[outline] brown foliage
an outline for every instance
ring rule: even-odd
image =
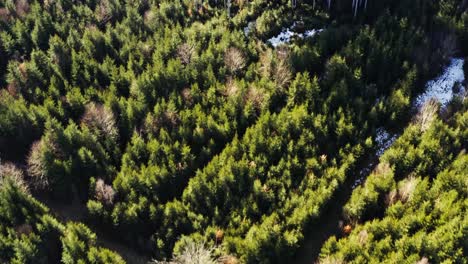
[[[344,226],[343,228],[343,232],[345,235],[349,235],[350,234],[352,230],[352,226],[348,224],[349,225]]]

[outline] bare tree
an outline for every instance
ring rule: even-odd
[[[100,179],[99,178],[96,182],[95,189],[95,198],[106,205],[112,205],[114,200],[115,192],[111,186],[104,183],[104,180]]]
[[[24,179],[24,175],[22,170],[21,170],[12,163],[3,163],[5,164],[0,164],[0,187],[1,187],[4,181],[8,179],[12,181],[16,186],[26,193],[29,193],[29,189],[27,184]]]
[[[31,181],[34,188],[41,190],[47,189],[50,183],[48,178],[47,171],[46,163],[44,155],[44,148],[48,147],[43,140],[34,142],[27,160],[28,166],[28,174],[32,177]]]
[[[17,0],[16,3],[16,13],[19,17],[23,17],[28,13],[30,9],[30,4],[29,6],[28,0]]]
[[[232,48],[227,49],[225,53],[224,58],[225,64],[228,70],[231,74],[235,74],[237,73],[244,68],[246,64],[244,55],[243,54],[240,50],[234,47],[230,47]]]
[[[118,133],[114,116],[111,110],[107,108],[102,105],[99,105],[95,103],[91,103],[86,106],[85,113],[80,121],[89,128],[97,132],[100,136],[109,137],[113,139],[117,139]]]
[[[282,50],[278,52],[278,59],[274,65],[273,70],[273,78],[275,81],[278,87],[283,91],[290,82],[292,77],[291,67],[289,61],[289,51],[287,50]]]
[[[191,241],[186,244],[181,253],[177,254],[171,261],[153,261],[153,263],[158,264],[217,264],[218,262],[213,256],[214,251],[214,247],[207,247],[203,244]]]
[[[439,109],[439,104],[436,99],[430,99],[423,105],[418,114],[416,117],[416,124],[420,126],[421,131],[426,131],[437,115],[437,113]]]
[[[191,63],[193,56],[194,58],[195,50],[194,46],[187,43],[182,43],[177,49],[177,56],[182,63],[183,65],[187,65]]]

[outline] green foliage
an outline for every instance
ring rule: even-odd
[[[25,180],[34,194],[44,195],[55,202],[77,202],[87,207],[86,221],[128,245],[156,259],[170,259],[189,240],[218,246],[213,255],[234,256],[244,263],[286,263],[304,241],[305,232],[327,217],[324,212],[336,205],[336,200],[375,149],[370,140],[379,126],[400,130],[409,118],[411,102],[422,89],[424,83],[457,48],[465,56],[467,16],[460,1],[422,1],[400,0],[368,1],[355,14],[349,1],[311,1],[267,0],[243,1],[160,0],[156,1],[42,1],[8,0],[0,3],[0,157],[27,166]],[[370,175],[365,185],[356,189],[345,209],[350,222],[361,222],[386,213],[388,194],[393,192],[395,213],[416,198],[417,191],[447,168],[461,149],[466,148],[462,101],[447,107],[448,122],[437,118],[429,125],[414,123],[381,159],[381,166]],[[62,224],[50,216],[44,207],[8,185],[0,193],[16,205],[0,202],[6,220],[0,227],[0,262],[25,263],[33,261],[75,263],[122,263],[122,259],[109,251],[98,247],[96,235],[81,223]],[[295,30],[324,29],[319,34],[274,48],[265,40],[295,23]],[[25,221],[34,231],[21,241],[13,230]],[[377,252],[389,250],[383,241],[378,243]],[[330,252],[341,242],[330,240]],[[252,27],[249,35],[243,32],[249,23]],[[410,262],[419,261],[414,255],[407,255]],[[456,248],[448,245],[444,255]],[[329,259],[345,260],[341,255]]]
[[[377,262],[414,262],[421,261],[441,263],[447,262],[466,263],[465,251],[466,247],[467,204],[468,198],[466,177],[468,157],[458,141],[459,135],[467,132],[467,125],[461,121],[466,115],[466,103],[459,113],[454,114],[451,121],[446,124],[436,119],[424,133],[417,131],[415,126],[409,126],[395,144],[380,158],[388,163],[386,179],[393,184],[383,184],[381,169],[371,174],[364,185],[354,190],[351,198],[345,207],[345,211],[354,222],[355,226],[349,236],[339,240],[333,237],[326,242],[321,252],[321,258],[324,262],[329,259],[338,259],[344,262],[372,263]],[[437,155],[428,150],[428,146],[437,145]],[[385,200],[378,202],[375,197],[385,197]],[[449,140],[443,143],[437,143],[441,140]],[[372,211],[378,205],[379,211]]]
[[[9,178],[3,178],[0,187],[0,210],[1,214],[0,221],[0,244],[1,260],[7,263],[57,263],[61,261],[65,263],[125,263],[121,257],[115,253],[109,250],[96,247],[96,235],[90,231],[87,227],[82,224],[70,223],[65,226],[59,222],[49,214],[49,210],[42,204],[37,201],[28,194],[24,193],[18,185]]]

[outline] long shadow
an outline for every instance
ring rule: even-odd
[[[79,222],[86,223],[86,218],[87,210],[86,205],[75,199],[72,203],[68,204],[56,201],[43,194],[33,194],[36,199],[48,207],[52,215],[58,220],[64,224],[70,221],[73,222]],[[119,254],[127,263],[138,264],[145,264],[150,261],[150,257],[142,254],[127,246],[120,241],[95,228],[91,225],[87,225],[97,236],[97,244],[101,247],[107,248]]]
[[[305,231],[304,234],[305,239],[293,259],[292,259],[287,263],[306,264],[310,264],[317,263],[322,246],[331,236],[335,236],[339,238],[343,236],[342,227],[343,223],[343,207],[350,198],[353,191],[353,185],[357,179],[362,179],[364,181],[374,168],[378,160],[378,156],[375,153],[371,156],[362,160],[358,165],[354,174],[347,178],[340,188],[336,190],[334,198],[330,202],[317,221],[312,222]]]

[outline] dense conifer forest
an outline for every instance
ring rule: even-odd
[[[468,263],[468,94],[468,0],[0,0],[0,263],[62,263],[69,264],[144,263],[165,264],[386,263]]]

